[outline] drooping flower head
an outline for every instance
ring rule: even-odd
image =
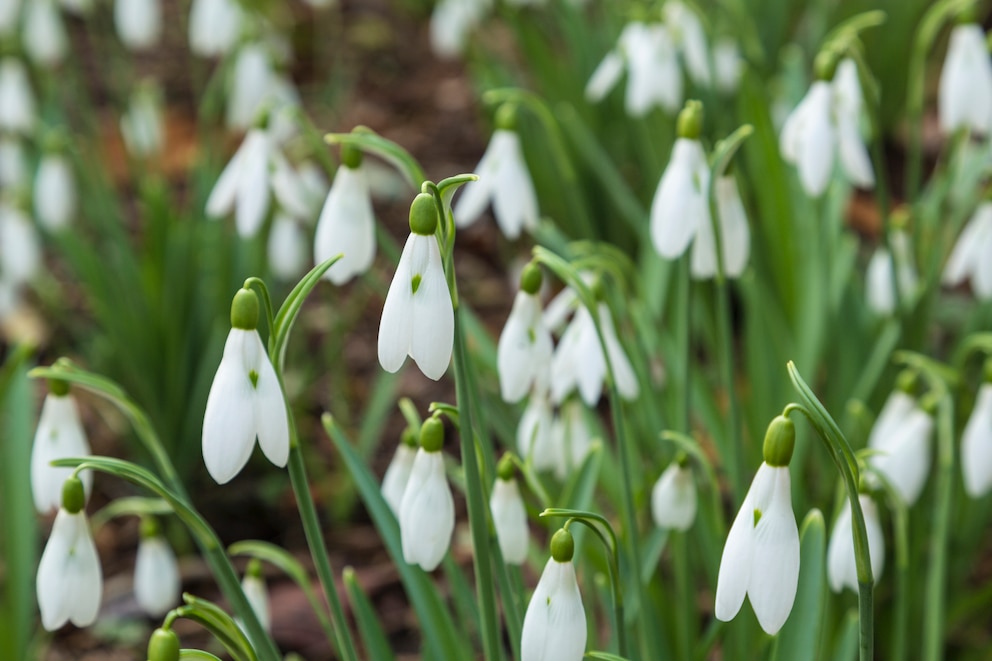
[[[965,491],[973,498],[983,497],[992,487],[992,359],[988,359],[985,366],[984,382],[979,388],[974,407],[962,434],[961,461]]]
[[[992,299],[992,261],[989,257],[992,253],[992,201],[984,201],[979,206],[961,233],[949,258],[942,276],[942,283],[947,286],[956,286],[970,279],[971,287],[977,298],[984,300]]]
[[[241,31],[243,20],[243,13],[237,0],[193,0],[188,23],[190,48],[193,53],[202,57],[215,57],[227,53],[234,45]]]
[[[421,193],[413,201],[410,212],[411,233],[405,244],[384,304],[378,336],[378,356],[381,366],[388,372],[397,372],[409,354],[426,377],[437,380],[445,373],[450,362],[454,336],[454,315],[452,303],[443,268],[438,241],[434,234],[439,219],[434,199],[430,194]]]
[[[946,133],[951,133],[961,128],[966,128],[975,133],[988,134],[990,130],[989,122],[992,117],[992,61],[989,56],[984,29],[976,22],[956,25],[951,34],[947,53],[941,73],[938,96],[938,117],[941,130]]]
[[[551,334],[543,322],[539,295],[542,279],[540,267],[533,262],[525,267],[521,277],[520,290],[517,294],[508,319],[500,336],[497,348],[497,363],[501,394],[505,402],[514,403],[522,399],[538,378],[544,377],[550,367],[552,352]]]
[[[165,145],[165,124],[162,107],[163,105],[161,87],[153,80],[146,80],[138,84],[130,96],[127,111],[121,116],[120,129],[125,146],[132,157],[139,158],[151,157],[160,153]]]
[[[25,134],[29,134],[37,120],[35,98],[31,86],[27,69],[21,60],[12,56],[0,57],[0,132],[9,132]]]
[[[845,498],[843,507],[832,532],[827,552],[827,572],[831,589],[835,592],[840,592],[845,586],[855,592],[859,592],[853,533],[853,521],[850,501]],[[872,574],[876,584],[883,571],[885,556],[885,542],[877,506],[873,498],[867,494],[859,494],[859,501],[865,521]]]
[[[557,470],[558,460],[553,434],[553,413],[546,382],[540,378],[532,389],[530,397],[519,422],[516,435],[518,454],[532,463],[534,469],[539,471],[550,470]]]
[[[404,560],[408,563],[418,565],[426,571],[433,571],[440,563],[449,548],[454,527],[454,505],[451,491],[446,479],[443,456],[441,450],[444,440],[443,423],[435,416],[424,422],[420,436],[420,448],[417,453],[400,507],[399,523]]]
[[[242,582],[242,590],[246,598],[261,626],[266,632],[271,632],[271,613],[268,592],[262,570],[261,562],[254,558],[248,563]]]
[[[771,422],[765,437],[764,458],[730,529],[721,560],[715,602],[715,616],[722,621],[728,621],[736,617],[747,595],[763,631],[771,635],[777,634],[788,618],[796,596],[800,562],[799,534],[791,502],[791,485],[789,469],[795,438],[794,425],[788,418],[779,415]]]
[[[64,481],[73,474],[73,469],[50,466],[52,460],[73,457],[85,457],[91,455],[90,447],[79,417],[74,397],[70,394],[68,382],[53,380],[49,383],[49,393],[44,402],[32,448],[31,467],[31,483],[35,506],[40,513],[44,514],[61,507]],[[92,485],[92,473],[84,470],[79,477],[84,487],[84,495],[87,499]]]
[[[934,423],[932,413],[918,403],[911,393],[914,386],[914,376],[908,372],[901,375],[896,388],[890,395],[878,416],[869,436],[868,447],[875,451],[868,459],[869,466],[885,476],[909,507],[915,503],[924,487],[931,463],[931,448]]]
[[[36,586],[38,603],[44,628],[49,631],[55,631],[69,621],[79,627],[89,626],[96,620],[102,595],[102,571],[85,512],[85,495],[82,481],[74,476],[66,480],[63,487],[62,502],[38,566]]]
[[[357,148],[345,145],[342,149],[342,162],[336,173],[318,220],[314,244],[314,261],[318,264],[340,253],[342,257],[326,272],[325,277],[336,285],[342,285],[357,275],[365,273],[372,265],[376,251],[375,220],[366,172],[362,165],[362,153]]]
[[[587,624],[572,560],[574,553],[574,541],[570,532],[564,528],[556,532],[551,541],[551,557],[546,565],[526,610],[521,637],[521,661],[579,661],[583,658],[587,637]]]
[[[42,68],[52,69],[63,61],[68,50],[68,39],[56,0],[32,0],[23,4],[23,23],[21,39],[26,53],[33,62]]]
[[[516,469],[512,457],[508,452],[500,461],[497,467],[497,478],[494,482],[490,503],[490,508],[498,543],[505,563],[519,565],[523,564],[526,558],[529,536],[526,512],[515,475]]]
[[[48,231],[58,231],[69,225],[76,213],[77,199],[75,177],[70,161],[57,144],[61,141],[56,137],[51,140],[40,160],[34,183],[33,200],[35,216],[39,224]]]
[[[651,503],[653,519],[658,527],[682,531],[688,530],[694,521],[697,508],[697,495],[691,467],[688,462],[687,458],[683,456],[669,465],[661,475],[652,489]]]
[[[878,247],[869,262],[866,273],[866,299],[870,308],[879,315],[892,315],[896,310],[897,300],[902,300],[904,308],[908,307],[906,302],[915,298],[919,279],[914,264],[914,260],[907,231],[894,222],[893,228],[889,235],[889,245],[891,252],[883,246]],[[897,284],[899,299],[895,296]]]
[[[270,190],[271,185],[270,166],[272,155],[275,150],[271,137],[263,126],[258,126],[248,130],[243,141],[220,175],[206,202],[206,214],[213,218],[220,218],[234,212],[236,227],[239,235],[244,238],[254,237],[261,228],[268,213],[271,201]]]
[[[714,183],[714,194],[720,238],[720,252],[722,256],[722,273],[725,278],[739,278],[747,265],[750,249],[750,234],[747,217],[734,175],[729,173],[723,173],[718,175]],[[690,263],[690,275],[696,279],[708,279],[718,276],[717,248],[711,216],[707,216],[708,222],[701,222],[693,242]]]
[[[162,534],[156,521],[151,517],[146,517],[142,520],[134,573],[134,589],[137,602],[146,613],[153,617],[160,617],[180,603],[181,584],[177,559],[174,551]]]
[[[250,290],[242,288],[234,297],[231,310],[232,327],[225,344],[224,353],[209,392],[202,431],[202,451],[207,470],[216,482],[223,485],[237,475],[248,461],[257,438],[264,454],[276,466],[285,467],[289,452],[289,428],[286,405],[281,385],[256,329],[259,309],[257,294]]]
[[[159,39],[162,28],[162,14],[160,0],[116,0],[114,7],[114,18],[116,30],[123,44],[129,49],[135,51],[147,50],[154,46]]]
[[[418,447],[418,433],[410,428],[406,428],[403,433],[401,441],[397,448],[384,476],[381,487],[383,496],[397,518],[399,517],[400,509],[404,493],[411,474]]]
[[[577,397],[570,397],[561,403],[552,421],[551,434],[553,470],[558,479],[564,481],[572,472],[580,467],[588,455],[593,443],[593,432],[586,416],[586,405]]]

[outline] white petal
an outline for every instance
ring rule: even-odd
[[[497,131],[493,136],[486,150],[474,171],[480,178],[476,181],[467,183],[461,187],[458,199],[452,209],[455,222],[458,227],[466,227],[475,222],[482,214],[494,194],[497,182],[497,166],[503,155],[498,151],[506,146],[506,141],[496,139]]]
[[[895,294],[894,289],[891,257],[888,251],[880,245],[873,254],[866,272],[866,300],[873,311],[881,315],[890,315],[895,309]]]
[[[88,626],[94,622],[98,613],[102,594],[102,573],[99,560],[88,525],[85,513],[71,514],[61,508],[53,525],[51,535],[40,560],[37,575],[37,595],[43,626],[50,631],[54,631],[70,620],[78,627]]]
[[[894,390],[890,395],[879,414],[870,433],[868,445],[873,450],[887,450],[892,444],[893,439],[899,427],[916,407],[915,401],[911,395],[899,390]]]
[[[875,180],[871,161],[864,143],[858,131],[857,125],[852,122],[842,121],[838,126],[838,142],[840,162],[849,180],[857,187],[869,189],[874,187]]]
[[[30,132],[35,122],[36,113],[34,96],[31,87],[27,70],[22,62],[12,57],[5,57],[0,62],[0,129],[5,129],[13,132],[24,133]]]
[[[49,465],[52,460],[73,457],[86,457],[92,453],[80,420],[74,398],[70,395],[60,397],[49,393],[44,402],[32,449],[31,466],[31,481],[33,497],[37,510],[43,514],[61,508],[63,483],[74,471],[70,468],[59,468]],[[92,471],[82,471],[79,476],[84,486],[84,492],[87,499],[91,491]]]
[[[933,418],[921,409],[915,407],[891,432],[890,436],[879,449],[879,453],[869,458],[870,463],[890,481],[909,507],[914,504],[923,488],[931,463],[930,449],[933,426]]]
[[[277,212],[274,217],[267,244],[267,254],[269,266],[276,278],[285,281],[293,280],[301,275],[306,264],[307,250],[306,237],[302,229],[296,221],[282,212]]]
[[[244,159],[248,144],[247,136],[221,173],[208,198],[205,207],[205,211],[208,216],[215,218],[226,216],[234,210],[239,188],[239,182],[242,177]]]
[[[271,617],[268,593],[266,587],[264,579],[258,576],[246,575],[242,582],[242,589],[246,598],[259,621],[263,629],[268,633],[271,629]]]
[[[939,85],[938,102],[939,117],[941,129],[947,134],[965,126],[975,132],[984,133],[988,132],[988,119],[992,113],[992,67],[986,46],[984,31],[978,24],[960,24],[953,29]]]
[[[412,263],[416,234],[411,233],[405,244],[395,273],[386,296],[380,322],[378,341],[378,356],[380,364],[387,372],[393,373],[399,370],[410,350],[412,327],[413,306],[411,281],[413,276]]]
[[[269,56],[261,42],[255,42],[245,46],[237,53],[233,69],[227,109],[227,126],[233,130],[246,129],[253,123],[274,83],[275,76]]]
[[[849,500],[845,498],[843,507],[834,525],[827,551],[827,574],[829,583],[832,590],[839,593],[845,586],[857,591],[857,581],[854,552],[852,524],[852,514]]]
[[[621,396],[629,401],[638,398],[639,388],[636,375],[618,338],[609,309],[606,303],[601,302],[598,307],[599,319],[604,341],[617,388]]]
[[[279,206],[288,214],[296,218],[309,221],[310,209],[307,199],[307,194],[297,172],[279,149],[274,149],[271,154],[272,160],[271,185],[272,192]],[[273,129],[269,133],[276,133]]]
[[[243,239],[255,236],[261,227],[268,212],[270,202],[269,171],[270,146],[269,139],[264,132],[258,129],[253,129],[245,136],[244,153],[238,179],[235,210],[237,232]]]
[[[679,138],[674,145],[671,160],[660,181],[651,205],[651,234],[654,245],[659,254],[666,259],[675,259],[682,254],[698,230],[700,223],[709,222],[709,213],[705,195],[708,177],[701,144],[696,140]]]
[[[40,161],[34,187],[34,208],[38,222],[48,231],[55,231],[67,226],[75,213],[76,201],[76,188],[71,166],[65,157],[58,155],[47,155]]]
[[[189,38],[191,51],[200,56],[209,57],[223,54],[231,49],[240,31],[243,16],[236,0],[193,0],[189,20]]]
[[[677,38],[680,43],[687,70],[695,83],[707,88],[711,82],[711,77],[709,65],[709,50],[704,30],[698,16],[690,9],[680,2],[668,1],[663,7],[665,19],[671,29],[677,34]]]
[[[63,60],[68,49],[68,40],[59,11],[53,0],[30,0],[24,7],[22,42],[26,51],[33,61],[43,67],[52,68]]]
[[[420,565],[425,571],[433,571],[440,563],[449,548],[454,527],[454,503],[445,475],[443,458],[441,452],[427,452],[421,448],[417,454],[401,504],[399,521],[404,558],[407,563]]]
[[[412,253],[411,269],[422,276],[419,287],[411,297],[410,355],[427,378],[437,380],[445,373],[451,360],[454,335],[454,322],[452,301],[444,273],[437,241],[434,236],[414,235],[414,247]]]
[[[342,165],[336,173],[334,180],[323,207],[318,221],[314,245],[315,263],[320,263],[340,253],[342,257],[327,271],[325,277],[337,285],[343,284],[355,276],[366,272],[372,265],[376,249],[374,215],[366,177],[362,168],[352,169]]]
[[[957,241],[945,267],[942,277],[943,284],[953,286],[962,283],[975,269],[982,260],[983,256],[981,250],[984,246],[983,236],[992,236],[992,202],[983,202],[966,224]]]
[[[517,428],[517,445],[518,451],[522,457],[531,461],[535,469],[541,471],[555,468],[557,464],[557,457],[552,436],[552,427],[553,421],[551,407],[546,397],[541,394],[533,393],[523,413]]]
[[[587,84],[584,92],[586,100],[593,103],[601,101],[616,85],[623,73],[624,65],[623,57],[617,51],[609,51],[594,71]]]
[[[538,373],[549,368],[551,356],[551,341],[550,334],[541,322],[540,300],[536,296],[520,291],[516,296],[510,315],[500,336],[497,348],[497,364],[502,398],[507,402],[513,403],[523,399]]]
[[[807,94],[808,108],[805,115],[805,121],[798,136],[796,159],[800,177],[803,187],[810,196],[817,197],[825,191],[830,179],[833,169],[835,145],[836,141],[835,132],[831,118],[831,90],[829,84],[824,81],[815,81]]]
[[[722,175],[714,183],[714,192],[721,229],[722,249],[724,260],[725,275],[729,278],[738,278],[747,266],[750,250],[750,233],[747,218],[734,176],[730,175]]]
[[[126,47],[133,50],[143,50],[152,47],[157,42],[161,32],[161,8],[158,0],[116,0],[114,8],[115,25],[119,36]]]
[[[798,530],[791,502],[790,476],[787,467],[773,468],[771,503],[754,527],[751,571],[748,584],[748,596],[760,625],[767,634],[774,635],[779,631],[791,612],[797,589],[800,565],[800,547]]]
[[[978,498],[986,494],[992,487],[992,384],[985,383],[980,388],[975,405],[962,434],[961,459],[965,490],[973,498]]]
[[[520,495],[516,480],[495,479],[491,500],[490,507],[498,543],[505,563],[520,565],[525,562],[529,536],[526,512],[523,501]]]
[[[149,538],[142,538],[139,542],[136,556],[134,586],[136,600],[145,612],[154,617],[159,617],[179,604],[181,587],[177,559],[172,549],[164,538],[158,536]]]
[[[559,563],[550,557],[528,605],[523,624],[521,646],[521,661],[580,661],[584,655],[587,636],[587,624],[572,562]]]
[[[254,389],[249,376],[249,369],[244,363],[244,355],[257,338],[257,331],[248,331],[232,328],[225,343],[224,353],[209,392],[204,417],[202,440],[202,450],[204,461],[209,473],[218,484],[224,484],[238,474],[247,462],[254,446],[256,431],[253,411]]]
[[[723,94],[731,94],[737,91],[744,64],[736,42],[728,38],[723,38],[716,41],[713,48],[713,52],[716,86]]]
[[[697,496],[691,468],[681,467],[674,461],[662,474],[652,489],[651,503],[653,519],[658,527],[684,531],[690,528],[695,518],[697,506]]]
[[[10,206],[0,199],[0,263],[3,269],[3,279],[10,283],[22,283],[34,277],[41,264],[41,246],[37,231],[31,221],[20,209]]]
[[[383,497],[392,510],[398,518],[403,496],[410,477],[416,454],[415,450],[402,442],[397,448],[384,476],[382,484]]]
[[[533,230],[538,224],[538,209],[536,193],[524,159],[518,135],[514,131],[498,130],[494,133],[493,140],[501,139],[507,144],[499,150],[501,156],[496,176],[496,185],[493,195],[494,214],[502,232],[508,239],[517,239],[522,229]]]
[[[279,467],[285,467],[288,460],[289,446],[289,426],[285,398],[280,383],[259,336],[257,331],[250,331],[251,338],[245,341],[245,363],[258,374],[252,397],[252,404],[255,428],[261,449],[270,462]]]

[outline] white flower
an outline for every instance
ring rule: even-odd
[[[41,264],[41,248],[37,231],[29,218],[18,208],[0,200],[0,272],[2,279],[12,284],[20,284],[33,278]]]
[[[957,241],[944,270],[942,280],[944,285],[955,286],[970,278],[972,288],[978,298],[985,300],[992,298],[992,223],[992,202],[982,202],[968,222]]]
[[[931,439],[934,423],[932,416],[918,406],[914,398],[905,392],[896,390],[889,397],[878,417],[869,437],[868,447],[877,452],[869,457],[868,462],[890,482],[908,506],[914,505],[923,488],[931,463]]]
[[[839,63],[832,84],[822,80],[814,81],[806,95],[785,121],[780,138],[780,149],[784,159],[797,166],[801,182],[808,195],[818,196],[825,191],[831,177],[837,151],[845,174],[852,183],[865,189],[874,186],[874,176],[866,148],[860,136],[859,127],[862,99],[856,64],[848,58]]]
[[[411,474],[416,455],[416,449],[402,441],[398,446],[384,476],[381,489],[384,499],[398,518],[404,493]]]
[[[560,405],[559,411],[551,423],[551,448],[553,452],[550,460],[556,476],[560,480],[564,480],[572,471],[580,466],[587,456],[592,445],[593,434],[586,419],[583,405],[579,400],[570,398]]]
[[[67,226],[75,215],[76,207],[76,189],[74,176],[70,162],[63,154],[44,154],[40,162],[34,184],[34,208],[36,217],[40,225],[50,231],[57,231]]]
[[[866,299],[870,307],[879,315],[888,315],[894,313],[896,306],[896,295],[893,271],[892,256],[884,247],[878,246],[870,261],[866,273]],[[898,279],[899,293],[903,301],[914,297],[918,284],[918,276],[913,265],[908,236],[902,230],[894,230],[890,236],[890,245],[896,257],[896,268]]]
[[[682,101],[683,85],[675,44],[671,36],[664,26],[659,24],[648,25],[640,22],[632,22],[627,24],[619,37],[617,47],[606,55],[592,75],[585,89],[585,97],[593,103],[603,99],[618,82],[626,65],[628,76],[625,95],[625,109],[630,116],[639,117],[646,115],[653,107],[658,106],[671,113],[677,111]]]
[[[553,433],[553,415],[546,388],[539,385],[533,389],[531,396],[518,424],[516,437],[518,451],[521,457],[530,460],[535,470],[539,471],[556,469],[559,463]]]
[[[168,611],[179,604],[181,585],[177,559],[170,545],[161,535],[147,536],[142,535],[139,541],[135,565],[134,588],[136,600],[143,610],[153,617],[161,617]]]
[[[840,592],[845,586],[856,592],[859,592],[853,535],[852,511],[849,499],[845,498],[843,508],[834,526],[827,552],[827,572],[831,589],[835,592]],[[885,542],[875,501],[869,495],[861,494],[859,500],[865,520],[872,573],[876,586],[884,568],[885,552]]]
[[[212,217],[222,217],[235,210],[236,227],[240,236],[246,238],[254,236],[262,226],[270,205],[270,187],[269,168],[271,155],[274,150],[270,137],[264,129],[254,128],[248,131],[241,145],[222,172],[206,202],[206,214]]]
[[[397,372],[409,354],[426,377],[437,380],[445,373],[450,362],[454,336],[454,322],[453,309],[436,238],[432,235],[423,235],[412,232],[406,242],[385,300],[379,329],[378,346],[379,362],[387,372]]]
[[[430,22],[430,41],[434,53],[443,58],[452,58],[461,54],[464,50],[469,33],[480,23],[491,5],[491,0],[441,0],[435,5]]]
[[[724,94],[732,94],[737,91],[744,66],[737,43],[733,39],[727,38],[717,39],[713,49],[716,88]]]
[[[160,90],[153,84],[146,84],[141,86],[131,95],[128,108],[120,119],[120,129],[127,150],[133,157],[147,157],[157,155],[162,151],[165,140],[165,129]]]
[[[71,457],[85,457],[91,454],[90,446],[80,420],[74,397],[70,394],[60,396],[49,392],[44,402],[32,448],[31,465],[31,485],[36,509],[43,514],[59,508],[62,502],[62,488],[65,480],[72,475],[74,469],[54,467],[49,464],[53,460]],[[78,476],[83,483],[86,499],[91,492],[92,478],[91,471],[82,471]]]
[[[305,266],[307,250],[305,233],[297,221],[285,213],[277,212],[274,216],[268,239],[267,250],[268,262],[273,274],[277,279],[285,281],[293,280],[301,274]]]
[[[593,407],[599,399],[607,372],[607,365],[592,317],[585,307],[581,305],[562,336],[551,362],[551,387],[552,401],[561,403],[571,391],[577,387],[584,402]],[[618,390],[625,399],[632,400],[639,395],[639,387],[633,369],[618,339],[608,307],[605,302],[600,302],[597,309],[601,328]]]
[[[259,571],[253,571],[249,565],[249,570],[245,575],[242,581],[242,590],[247,600],[263,629],[267,632],[271,632],[271,617],[268,593],[264,579]]]
[[[947,134],[966,127],[973,132],[984,134],[989,132],[989,122],[992,117],[992,68],[983,28],[978,23],[956,25],[951,34],[949,45],[941,74],[938,95],[938,113],[940,128]]]
[[[64,10],[82,17],[92,9],[93,0],[60,0],[60,3]]]
[[[456,223],[461,228],[476,221],[491,200],[495,217],[502,232],[508,239],[516,239],[524,229],[531,231],[536,228],[539,214],[536,193],[524,159],[518,134],[513,130],[497,128],[493,134],[487,149],[475,170],[480,180],[466,184],[453,210]]]
[[[298,172],[279,149],[273,149],[270,154],[270,169],[269,182],[273,196],[281,209],[288,215],[296,219],[310,223],[312,216],[312,210],[304,184]],[[278,144],[279,140],[274,136],[271,124],[268,133],[274,143]]]
[[[521,661],[580,661],[584,655],[587,636],[587,623],[572,561],[559,562],[552,557],[548,561],[528,605],[523,623],[521,647]]]
[[[27,178],[27,168],[24,151],[20,140],[14,136],[0,136],[0,188],[9,189],[17,189],[25,185]]]
[[[20,133],[29,133],[33,127],[36,119],[35,102],[27,71],[22,61],[12,57],[6,57],[0,60],[0,131],[6,131]]]
[[[242,12],[236,0],[193,0],[189,20],[189,38],[191,51],[195,54],[204,57],[211,57],[221,55],[229,51],[234,44],[241,30]]]
[[[746,594],[763,630],[772,636],[780,630],[791,612],[797,589],[800,561],[799,534],[792,507],[790,474],[787,466],[775,467],[763,462],[756,475],[729,532],[720,565],[715,603],[715,616],[722,621],[728,621],[737,615]]]
[[[114,17],[116,30],[121,40],[126,47],[132,50],[145,50],[155,45],[161,35],[162,21],[160,0],[115,0]]]
[[[490,505],[497,540],[505,563],[519,565],[523,564],[526,559],[529,535],[526,512],[516,479],[511,478],[507,480],[499,478],[494,482]]]
[[[501,394],[504,401],[511,403],[520,401],[538,378],[546,374],[550,366],[552,351],[552,341],[550,332],[543,323],[539,295],[520,290],[517,294],[509,316],[500,336],[497,349],[497,362]]]
[[[17,29],[17,23],[21,6],[21,0],[0,0],[0,36],[8,37],[15,33]]]
[[[55,631],[71,620],[78,627],[87,627],[97,619],[102,593],[102,571],[85,512],[81,510],[73,515],[61,507],[54,522],[50,536],[40,560],[37,575],[37,598],[44,628],[49,631]]]
[[[733,175],[723,175],[718,177],[714,183],[714,193],[719,223],[724,276],[735,279],[741,275],[748,262],[750,243],[750,234],[745,210]],[[707,279],[717,276],[716,244],[711,219],[708,215],[706,222],[701,222],[692,245],[690,268],[693,279]]]
[[[697,85],[708,87],[711,82],[711,77],[709,61],[709,49],[704,30],[697,14],[681,2],[669,1],[663,5],[663,12],[666,26],[680,48],[689,75]]]
[[[26,53],[38,65],[47,68],[53,67],[63,60],[68,49],[68,40],[62,20],[54,0],[30,0],[25,4],[24,9],[22,42]]]
[[[264,45],[256,42],[246,44],[236,53],[231,78],[227,110],[227,125],[230,129],[239,130],[247,129],[256,120],[276,82],[277,77],[272,65],[271,59]]]
[[[208,472],[218,484],[224,484],[237,475],[247,462],[252,452],[256,436],[265,456],[274,464],[282,468],[286,465],[289,451],[289,431],[286,406],[281,386],[256,329],[232,327],[225,344],[224,352],[209,392],[204,418],[202,438],[202,452]]]
[[[961,460],[965,491],[973,498],[979,498],[988,492],[992,486],[992,383],[983,383],[979,390],[974,408],[962,435]]]
[[[677,462],[672,462],[659,477],[652,490],[651,502],[653,519],[658,527],[683,531],[688,530],[692,525],[697,511],[697,495],[691,467],[682,466]]]
[[[696,139],[678,138],[674,144],[671,159],[660,180],[651,207],[651,236],[655,248],[661,256],[667,259],[676,259],[684,252],[701,227],[710,223],[709,205],[706,196],[709,178],[709,171],[701,143]]]
[[[375,219],[365,171],[362,166],[352,168],[342,164],[338,169],[319,216],[314,243],[314,261],[318,264],[340,253],[342,257],[323,276],[336,285],[342,285],[356,276],[367,272],[374,260],[376,250]]]
[[[417,564],[427,571],[433,571],[440,563],[449,548],[454,527],[454,502],[446,479],[443,457],[441,451],[429,452],[421,448],[417,453],[401,504],[399,520],[404,560],[410,564]]]

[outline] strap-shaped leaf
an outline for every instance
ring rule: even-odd
[[[786,661],[810,657],[811,651],[819,649],[819,642],[822,636],[823,619],[822,615],[826,596],[825,568],[826,564],[826,532],[824,519],[820,510],[812,509],[803,521],[800,533],[800,571],[798,588],[791,615],[777,637],[772,657],[772,661]]]
[[[341,258],[340,254],[319,263],[303,277],[286,298],[275,317],[272,331],[274,340],[270,357],[276,365],[280,373],[282,372],[285,350],[289,335],[305,300],[329,268]]]

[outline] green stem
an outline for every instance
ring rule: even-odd
[[[486,661],[496,661],[502,658],[499,636],[500,629],[490,554],[492,540],[490,534],[484,494],[475,441],[475,429],[473,419],[473,402],[468,382],[467,369],[468,356],[465,344],[465,336],[460,305],[454,309],[454,362],[456,393],[460,419],[460,441],[470,527],[474,550],[473,561],[481,620],[480,624],[484,653]]]
[[[932,521],[930,562],[928,568],[926,594],[926,612],[924,624],[923,660],[936,661],[943,658],[943,634],[947,572],[947,550],[953,494],[954,438],[953,404],[949,392],[945,391],[938,406],[937,416],[938,462],[936,493]]]
[[[909,558],[908,513],[904,504],[900,501],[894,508],[894,513],[896,576],[893,599],[895,606],[893,618],[892,657],[893,661],[905,661],[906,657],[907,626],[908,616]]]
[[[321,527],[317,515],[306,473],[304,460],[297,439],[295,424],[290,424],[292,436],[288,465],[290,478],[308,545],[320,581],[329,603],[334,626],[337,649],[342,658],[348,661],[357,661],[358,657],[337,591],[333,572],[328,557]]]

